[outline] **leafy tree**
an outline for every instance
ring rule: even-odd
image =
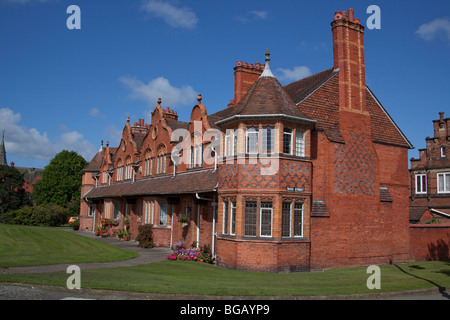
[[[88,164],[83,157],[79,155],[74,151],[63,150],[55,156],[45,168],[43,174],[43,178],[34,184],[33,199],[37,205],[54,204],[67,208],[71,201],[79,201],[81,188],[82,171],[86,166]]]
[[[22,206],[29,203],[28,200],[27,194],[23,188],[24,180],[20,172],[16,168],[7,166],[0,166],[0,214],[19,209]]]

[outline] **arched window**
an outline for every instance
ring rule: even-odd
[[[117,162],[117,166],[116,181],[122,181],[123,179],[123,163],[122,159],[119,159]]]
[[[160,146],[158,149],[157,154],[158,154],[156,159],[157,163],[157,169],[156,173],[159,174],[161,174],[166,173],[167,163],[166,149],[164,145],[160,145]]]
[[[129,155],[126,159],[126,163],[125,178],[127,180],[132,179],[133,174],[133,170],[131,161],[131,157]]]
[[[147,149],[145,153],[144,160],[144,176],[148,176],[152,175],[153,167],[153,160],[151,157],[151,150],[149,149]]]

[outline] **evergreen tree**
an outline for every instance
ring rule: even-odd
[[[68,204],[72,201],[79,201],[81,188],[82,171],[86,166],[88,164],[83,157],[79,155],[74,151],[63,150],[55,156],[45,168],[43,174],[43,178],[34,184],[33,199],[37,205],[54,204],[62,206],[67,208]]]
[[[24,205],[29,203],[27,195],[25,191],[22,187],[24,183],[24,180],[20,172],[16,168],[3,165],[0,168],[0,213],[6,213],[12,210],[16,210]]]

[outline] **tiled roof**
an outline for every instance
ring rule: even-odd
[[[339,121],[338,80],[337,74],[340,72],[331,68],[283,87],[304,114],[317,121],[317,128],[324,131],[331,141],[343,143],[344,141],[340,131]],[[390,144],[410,148],[412,145],[397,126],[393,120],[368,87],[367,88],[367,109],[371,117],[371,122],[372,138],[374,142]]]
[[[387,187],[380,186],[380,201],[383,202],[393,202],[393,200],[389,191]]]
[[[425,212],[428,208],[426,207],[414,207],[410,206],[409,210],[410,212],[410,216],[409,220],[412,222],[419,222]]]
[[[113,197],[129,197],[149,195],[189,194],[192,193],[198,193],[214,191],[216,189],[218,180],[217,171],[210,169],[205,170],[191,171],[174,175],[176,176],[168,175],[133,181],[129,181],[96,187],[87,192],[83,197],[89,199],[101,199]]]
[[[335,68],[331,68],[315,74],[287,85],[284,88],[296,103],[300,103],[311,94],[331,78],[339,72],[333,69]]]
[[[87,171],[94,172],[100,171],[100,169],[102,162],[103,152],[101,151],[99,151],[93,158],[89,163],[83,170],[83,171]]]
[[[212,115],[212,117],[223,118],[219,122],[245,116],[266,116],[283,115],[300,119],[307,121],[312,121],[308,116],[299,109],[291,98],[286,92],[276,78],[261,76],[253,85],[241,100],[236,107],[231,107]]]
[[[312,204],[311,215],[311,216],[316,217],[329,217],[330,215],[327,207],[324,200],[313,200]]]

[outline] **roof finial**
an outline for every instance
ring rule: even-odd
[[[271,72],[269,64],[270,58],[270,54],[269,49],[267,49],[265,54],[266,56],[265,62],[266,60],[265,68],[262,74],[261,73],[261,77],[274,77],[273,73]]]

